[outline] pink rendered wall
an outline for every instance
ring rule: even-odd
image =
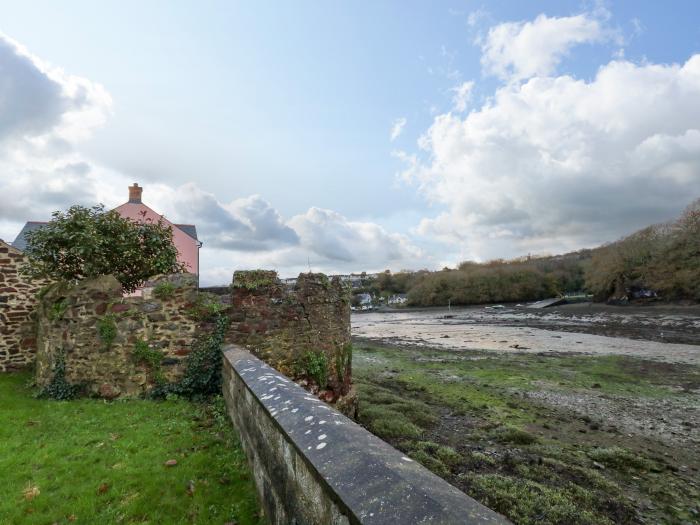
[[[187,271],[199,275],[197,241],[178,228],[172,223],[163,217],[164,222],[172,227],[173,233],[173,241],[179,253],[178,260],[187,265]],[[114,209],[122,216],[136,221],[149,220],[157,223],[161,216],[150,208],[142,203],[126,203]]]

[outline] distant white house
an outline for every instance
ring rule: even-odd
[[[329,278],[338,277],[342,283],[349,285],[351,288],[356,289],[361,288],[369,280],[375,279],[378,274],[368,274],[365,272],[360,273],[343,274],[333,275],[329,275]],[[292,287],[297,284],[297,277],[292,277],[290,278],[283,278],[279,280],[287,286]]]
[[[356,310],[362,310],[360,311],[371,310],[373,307],[372,296],[368,293],[362,293],[355,295],[357,301],[357,305],[350,308]]]
[[[391,296],[390,296],[387,301],[389,305],[401,305],[406,304],[407,300],[407,295],[405,294],[396,294]]]
[[[373,279],[374,275],[364,273],[360,273],[342,274],[335,276],[339,278],[342,282],[349,285],[354,289],[362,287],[364,283],[362,282],[368,279]]]

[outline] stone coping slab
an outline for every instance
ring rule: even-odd
[[[348,518],[350,523],[371,525],[400,524],[506,524],[511,522],[465,494],[322,401],[318,399],[241,347],[229,345],[224,348],[224,357],[285,438],[317,476],[326,494]]]

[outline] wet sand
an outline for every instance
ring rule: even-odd
[[[695,308],[624,308],[573,305],[556,309],[536,310],[514,307],[493,310],[484,308],[438,309],[354,314],[352,318],[352,337],[389,344],[403,344],[456,350],[467,349],[502,352],[549,353],[596,355],[620,355],[662,362],[700,365],[700,311]]]

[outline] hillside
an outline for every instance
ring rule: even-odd
[[[551,256],[530,256],[509,260],[496,260],[480,263],[469,261],[462,262],[457,269],[445,269],[433,272],[425,270],[414,272],[384,273],[367,283],[361,290],[380,297],[406,292],[409,306],[430,306],[532,301],[563,294],[583,292],[593,294],[596,301],[624,302],[637,299],[675,301],[700,301],[700,199],[686,209],[679,218],[671,222],[647,227],[617,241],[592,249]]]

